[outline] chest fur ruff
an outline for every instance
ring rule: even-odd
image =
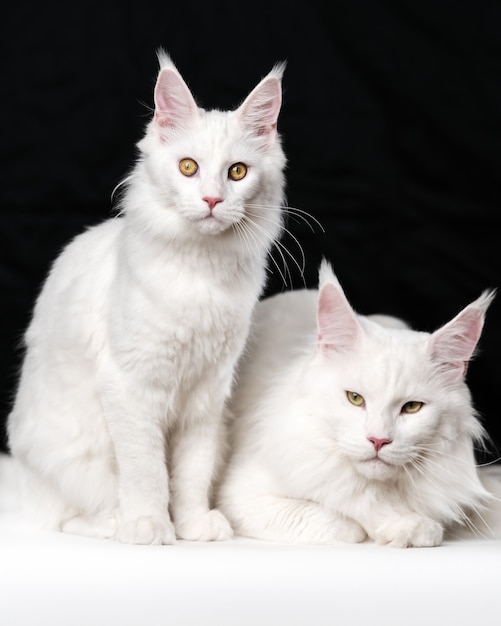
[[[223,307],[207,300],[203,306],[183,307],[181,312],[168,324],[162,337],[157,339],[157,348],[160,359],[164,358],[166,368],[173,364],[178,375],[186,380],[199,378],[209,368],[215,376],[219,368],[232,367],[243,349],[248,332],[250,312],[239,311],[234,307]]]
[[[255,296],[237,284],[234,289],[223,288],[215,282],[194,278],[190,281],[168,281],[169,288],[161,289],[157,286],[149,293],[141,289],[127,289],[127,302],[114,309],[112,316],[114,320],[111,339],[113,351],[123,367],[131,366],[145,382],[150,381],[156,385],[166,380],[175,381],[179,384],[194,386],[209,372],[215,383],[232,376],[234,366],[245,344],[250,322]],[[153,280],[142,284],[153,287]]]

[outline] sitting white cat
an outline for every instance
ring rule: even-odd
[[[75,237],[54,262],[39,295],[25,339],[25,354],[15,401],[7,423],[11,460],[23,469],[25,503],[30,520],[50,529],[141,544],[172,544],[179,538],[193,540],[218,540],[231,538],[232,529],[221,513],[209,507],[212,481],[224,442],[223,409],[232,387],[234,369],[246,340],[253,309],[265,285],[268,255],[282,234],[286,159],[276,125],[280,109],[283,64],[276,65],[234,111],[204,110],[197,103],[168,54],[159,51],[160,66],[154,92],[154,113],[139,144],[139,155],[124,187],[119,213]]]
[[[302,290],[275,295],[258,304],[253,331],[239,369],[238,382],[232,398],[231,455],[219,489],[218,504],[239,535],[280,542],[325,543],[360,542],[368,538],[382,544],[404,547],[440,545],[447,530],[462,527],[487,536],[492,532],[484,515],[495,500],[481,480],[474,456],[474,446],[483,442],[486,434],[473,409],[471,395],[465,380],[466,368],[481,335],[485,314],[495,292],[487,291],[434,333],[413,331],[399,319],[383,316],[364,317],[355,314],[329,264],[324,261],[320,269],[319,290]]]

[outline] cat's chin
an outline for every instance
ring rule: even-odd
[[[204,235],[216,235],[221,234],[227,231],[232,227],[232,223],[218,218],[212,217],[203,217],[205,218],[198,219],[194,222],[196,230],[200,233]]]
[[[366,478],[374,480],[386,480],[394,476],[398,471],[398,466],[390,464],[377,457],[361,461],[356,462],[356,468],[359,473]]]

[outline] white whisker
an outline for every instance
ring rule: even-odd
[[[303,210],[296,207],[291,207],[286,205],[280,206],[257,204],[246,204],[246,207],[259,209],[273,210],[283,212],[287,216],[293,216],[298,218],[304,222],[311,230],[313,232],[315,232],[310,220],[318,226],[323,233],[325,233],[325,229],[319,220],[311,214]]]
[[[501,457],[498,457],[493,460],[482,463],[477,464],[478,469],[479,468],[483,467],[487,467],[495,465],[501,462]]]
[[[280,254],[284,263],[284,268],[292,281],[289,268],[281,251],[287,254],[297,268],[303,281],[304,286],[306,286],[304,275],[306,261],[304,251],[298,239],[294,236],[292,232],[285,228],[284,227],[283,232],[287,233],[294,241],[298,247],[301,255],[301,263],[297,261],[297,260],[287,247],[279,240],[273,239],[268,235],[274,247]],[[251,218],[255,218],[272,223],[274,222],[262,216],[247,212],[247,216]],[[253,219],[250,219],[251,223],[264,234],[268,234],[264,228]]]
[[[448,503],[456,517],[456,521],[465,525],[472,531],[485,538],[487,537],[468,515],[460,504],[451,499]],[[425,462],[425,459],[417,458],[412,461],[412,467],[424,477],[426,481],[430,483],[435,489],[440,490],[439,486],[425,470],[422,464]],[[485,519],[481,512],[481,508],[485,508],[484,505],[468,502],[467,507],[475,514],[485,527],[492,537],[494,533]],[[434,461],[427,456],[426,463],[436,467],[442,471],[445,469],[451,477],[456,475],[451,469],[445,468],[442,463]]]
[[[422,497],[420,492],[416,484],[413,476],[406,464],[402,466],[405,472],[410,483],[418,497],[421,503],[423,503]]]
[[[127,176],[117,183],[117,184],[112,190],[110,198],[113,204],[115,200],[115,196],[119,190],[123,191],[122,190],[121,188],[125,186],[131,181],[133,177],[132,174],[128,176]]]

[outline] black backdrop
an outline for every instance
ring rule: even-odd
[[[4,422],[13,396],[21,355],[18,345],[40,285],[51,262],[69,238],[112,213],[111,191],[134,162],[136,144],[150,115],[157,68],[156,48],[165,46],[204,108],[234,108],[277,60],[286,60],[283,108],[279,124],[288,158],[288,203],[314,215],[326,231],[290,220],[288,226],[306,253],[305,283],[315,287],[320,256],[330,259],[352,303],[361,314],[382,311],[402,316],[421,330],[434,330],[487,288],[500,284],[497,215],[501,161],[501,5],[498,0],[351,0],[275,2],[210,1],[200,2],[147,1],[133,3],[104,0],[79,4],[17,3],[2,8],[0,98],[0,280],[1,286],[0,357],[1,415]],[[501,427],[498,408],[501,294],[490,309],[478,356],[467,374],[474,400],[497,447],[481,460],[495,459],[501,448]],[[270,279],[267,293],[304,286],[300,274],[290,261],[291,277],[285,286],[277,271]],[[299,260],[299,250],[291,237],[282,240]]]

